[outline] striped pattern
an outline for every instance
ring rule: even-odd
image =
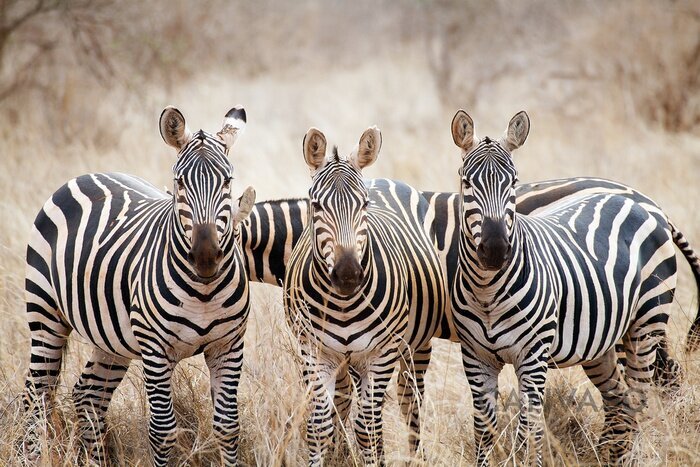
[[[459,259],[451,301],[462,346],[463,364],[472,392],[475,412],[474,421],[478,463],[486,463],[496,436],[496,406],[498,391],[498,374],[505,364],[513,364],[518,377],[521,406],[518,443],[532,442],[531,460],[541,465],[542,401],[548,366],[565,367],[580,364],[604,397],[606,422],[603,439],[609,441],[611,462],[619,461],[630,448],[630,433],[636,429],[635,408],[626,386],[643,393],[652,380],[658,342],[663,337],[676,282],[676,260],[670,228],[663,213],[654,206],[612,193],[588,194],[584,192],[530,215],[515,214],[515,192],[516,172],[510,153],[524,142],[530,122],[522,112],[512,119],[507,136],[499,142],[486,138],[476,143],[470,118],[462,110],[454,117],[461,120],[453,128],[453,137],[463,150],[462,185],[460,216]],[[626,371],[624,379],[617,365],[615,343],[622,339],[626,355]]]
[[[163,139],[180,149],[174,168],[174,195],[166,195],[148,183],[131,175],[99,173],[81,176],[66,183],[45,204],[35,220],[27,250],[26,295],[29,326],[31,331],[31,358],[24,399],[25,407],[36,419],[49,407],[69,334],[74,331],[95,348],[73,392],[90,462],[104,462],[106,454],[101,442],[105,431],[104,418],[111,396],[122,379],[131,359],[142,359],[150,415],[149,434],[155,465],[165,465],[176,435],[171,382],[172,371],[179,360],[203,352],[211,373],[215,433],[222,444],[221,459],[230,465],[236,462],[239,426],[236,396],[242,360],[243,339],[249,307],[248,280],[237,242],[240,222],[255,202],[252,189],[247,190],[238,207],[232,201],[230,183],[234,170],[226,154],[232,139],[199,131],[194,135],[187,131],[181,113],[168,107],[160,120],[171,125]],[[245,119],[243,110],[232,109],[222,131],[239,131]],[[38,455],[32,434],[24,445],[31,458]],[[208,251],[214,257],[202,260]]]
[[[319,465],[334,433],[334,419],[343,421],[349,410],[349,396],[354,386],[358,394],[358,415],[353,428],[367,464],[383,463],[382,425],[381,413],[387,386],[398,361],[401,366],[399,389],[402,410],[411,427],[411,444],[417,448],[419,425],[417,403],[423,392],[423,374],[429,361],[431,337],[435,334],[446,301],[444,280],[436,254],[423,228],[423,221],[428,205],[419,193],[406,185],[386,180],[363,181],[357,166],[351,161],[334,157],[323,164],[316,172],[310,192],[311,204],[309,224],[293,250],[284,284],[284,301],[289,325],[299,339],[304,366],[303,377],[312,397],[307,432],[311,465]],[[356,251],[361,271],[358,289],[350,293],[339,293],[333,282],[334,269],[341,260],[332,256],[343,248]]]

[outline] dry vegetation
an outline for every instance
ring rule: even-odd
[[[400,178],[422,189],[452,191],[459,154],[450,141],[449,122],[456,109],[464,106],[476,120],[478,134],[498,135],[514,112],[526,108],[533,122],[529,141],[517,155],[521,181],[581,175],[603,176],[628,183],[655,198],[699,249],[700,229],[696,214],[700,191],[700,11],[694,1],[581,2],[416,0],[411,2],[223,1],[88,2],[81,0],[5,0],[0,3],[0,328],[0,464],[17,465],[23,418],[19,399],[28,361],[29,341],[23,306],[23,255],[30,224],[43,201],[68,178],[88,171],[125,171],[163,186],[169,179],[173,153],[161,141],[156,125],[158,113],[171,102],[181,108],[194,128],[216,129],[227,108],[242,102],[248,111],[249,127],[234,152],[239,188],[254,184],[260,199],[303,195],[310,181],[301,157],[301,139],[308,126],[318,126],[347,152],[365,127],[375,123],[383,130],[384,144],[380,160],[367,175]],[[297,372],[291,337],[284,323],[279,289],[256,285],[240,399],[242,418],[242,462],[251,465],[303,465],[305,457],[303,438],[305,395]],[[671,343],[688,376],[676,395],[653,394],[634,453],[642,465],[700,463],[700,357],[683,355],[684,336],[698,305],[694,283],[684,263],[671,323]],[[455,344],[438,343],[428,379],[424,417],[425,465],[472,465],[471,401]],[[548,424],[546,462],[597,464],[602,416],[583,401],[574,404],[566,397],[574,388],[580,396],[591,387],[580,370],[551,371],[546,409]],[[208,375],[200,357],[181,363],[175,384],[180,431],[176,463],[207,466],[212,460]],[[109,447],[118,465],[144,465],[148,456],[145,398],[139,364],[134,364],[109,409]],[[46,447],[53,465],[75,465],[79,448],[69,394],[87,356],[87,346],[75,339],[70,350],[57,399],[59,409],[48,431]],[[393,394],[386,407],[385,432],[389,464],[408,460],[405,432]],[[503,438],[498,456],[507,460],[516,411],[511,407],[502,411]],[[358,465],[359,458],[339,452],[334,459],[338,465]],[[502,394],[515,386],[513,374],[502,375]]]

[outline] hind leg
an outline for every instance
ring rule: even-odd
[[[432,348],[429,341],[425,346],[416,350],[412,355],[404,355],[400,360],[400,369],[398,377],[398,393],[401,411],[409,428],[409,444],[413,452],[419,451],[420,435],[420,407],[423,399],[424,391],[424,377],[430,362]]]
[[[73,396],[78,416],[83,440],[90,462],[102,464],[105,458],[105,451],[103,447],[103,440],[105,432],[105,417],[109,403],[115,390],[122,380],[129,366],[129,359],[115,356],[95,348],[80,377],[73,390]]]
[[[618,366],[617,356],[614,347],[597,359],[583,364],[584,371],[601,393],[604,402],[605,420],[605,428],[601,436],[601,443],[610,449],[610,463],[618,462],[631,449],[631,434],[637,431],[636,412],[638,408],[631,404],[623,378]]]
[[[654,384],[666,389],[675,390],[679,388],[683,375],[683,371],[681,365],[669,355],[668,348],[668,342],[666,336],[662,337],[656,350],[656,359],[654,363],[654,371],[653,380]]]
[[[25,411],[29,416],[28,423],[28,433],[24,440],[23,448],[27,459],[31,462],[36,462],[40,454],[40,448],[39,443],[40,435],[37,431],[43,425],[50,410],[52,401],[61,367],[64,352],[67,342],[68,336],[72,330],[63,320],[60,315],[53,299],[42,290],[32,293],[37,286],[27,278],[27,304],[28,320],[31,336],[31,352],[28,375],[26,379],[23,397],[23,404]]]
[[[666,333],[669,308],[672,302],[675,290],[675,274],[664,281],[661,281],[654,275],[642,283],[641,288],[643,294],[640,298],[635,317],[623,339],[627,358],[627,364],[625,376],[628,385],[636,391],[645,392],[654,381],[660,381],[655,376],[657,367],[662,370],[659,374],[659,379],[664,371],[672,372],[678,372],[679,365],[669,357],[667,349]]]

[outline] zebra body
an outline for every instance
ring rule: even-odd
[[[618,461],[629,449],[628,433],[636,429],[635,411],[616,362],[615,345],[622,338],[627,358],[625,378],[629,387],[643,392],[652,380],[658,341],[663,338],[676,283],[676,262],[671,229],[663,212],[621,195],[580,193],[529,216],[515,214],[515,191],[516,173],[510,153],[524,142],[529,129],[529,118],[522,112],[512,119],[505,137],[500,141],[474,139],[472,118],[460,110],[453,121],[453,138],[463,153],[459,262],[451,295],[453,310],[462,348],[464,370],[471,387],[475,410],[474,421],[478,463],[486,463],[496,436],[496,402],[498,394],[498,374],[505,364],[513,364],[518,377],[521,405],[518,444],[534,440],[533,459],[541,465],[542,402],[548,366],[559,367],[583,364],[584,370],[603,395],[606,415],[605,438],[612,442],[611,460]]]
[[[193,136],[186,128],[181,112],[168,107],[161,116],[161,131],[166,142],[180,150],[174,169],[174,195],[169,196],[137,177],[121,174],[88,174],[69,181],[46,202],[35,221],[27,250],[26,301],[32,340],[32,353],[25,395],[25,408],[38,417],[44,404],[49,407],[69,334],[74,331],[95,348],[73,392],[90,461],[103,462],[105,454],[100,442],[104,434],[104,418],[111,396],[126,372],[131,359],[142,359],[150,412],[149,435],[156,465],[165,465],[176,436],[170,378],[177,361],[203,352],[210,369],[215,416],[214,431],[222,444],[222,460],[235,464],[238,444],[238,418],[236,397],[249,304],[248,280],[238,243],[239,225],[254,204],[254,192],[249,187],[237,208],[233,206],[230,190],[232,168],[226,154],[246,120],[242,109],[231,109],[217,137],[201,131]]]
[[[304,368],[304,380],[312,395],[311,414],[307,428],[311,465],[320,464],[334,433],[334,418],[342,422],[347,415],[353,386],[358,390],[359,412],[353,426],[366,463],[383,463],[382,424],[381,414],[386,389],[397,362],[402,366],[399,377],[399,394],[402,410],[411,428],[411,444],[417,449],[419,428],[418,405],[423,389],[423,374],[429,362],[430,341],[439,325],[446,302],[446,288],[440,264],[422,222],[429,206],[418,192],[404,184],[380,179],[365,184],[359,170],[376,158],[381,140],[377,129],[367,130],[361,139],[358,151],[345,161],[337,157],[325,161],[325,137],[313,128],[305,139],[305,157],[315,173],[311,191],[310,222],[292,252],[284,284],[284,300],[288,323],[299,339]],[[356,161],[365,153],[372,151],[363,164]],[[318,162],[310,161],[309,151],[317,153]]]

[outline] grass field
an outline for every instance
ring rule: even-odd
[[[532,131],[515,158],[521,182],[581,175],[598,176],[624,182],[646,193],[660,204],[696,248],[700,248],[697,204],[700,199],[700,41],[700,11],[694,2],[549,3],[545,2],[495,3],[439,1],[395,3],[362,1],[353,6],[309,0],[296,6],[268,0],[255,9],[242,2],[207,2],[208,13],[192,12],[185,1],[152,3],[153,11],[143,15],[134,1],[94,17],[123,28],[119,13],[132,20],[125,36],[109,36],[103,51],[114,56],[111,78],[93,80],[94,72],[62,49],[61,16],[36,17],[5,49],[0,84],[10,82],[29,53],[22,41],[43,31],[59,45],[36,73],[52,70],[52,78],[41,87],[18,87],[0,103],[0,465],[19,465],[23,423],[21,394],[29,358],[29,334],[23,306],[24,251],[31,223],[45,199],[67,179],[86,172],[119,171],[138,175],[159,186],[169,185],[174,153],[160,138],[156,121],[163,107],[172,103],[182,110],[191,128],[216,131],[230,106],[244,104],[249,125],[231,154],[237,172],[234,192],[253,184],[260,200],[304,195],[311,181],[301,153],[301,139],[310,126],[318,127],[347,154],[366,127],[375,124],[383,131],[383,146],[377,163],[365,175],[401,179],[423,190],[454,191],[461,158],[450,137],[450,119],[461,106],[475,119],[477,135],[500,136],[511,116],[523,108],[530,114]],[[284,321],[280,289],[255,284],[239,401],[242,435],[241,460],[244,465],[304,465],[305,398],[291,336]],[[698,309],[698,293],[688,268],[679,254],[680,281],[669,327],[673,353],[687,373],[677,394],[652,393],[633,451],[640,465],[700,464],[700,355],[684,354],[685,335]],[[425,460],[411,459],[393,385],[384,411],[387,461],[393,465],[411,461],[419,465],[470,465],[474,463],[471,400],[456,344],[438,342],[428,375],[423,431]],[[599,396],[579,369],[550,371],[545,411],[547,422],[545,461],[548,465],[600,463],[598,438],[603,422]],[[214,459],[207,371],[200,356],[182,362],[177,371],[175,397],[180,431],[175,455],[177,464],[209,465]],[[108,446],[117,465],[148,465],[147,411],[140,365],[135,362],[110,405]],[[87,344],[72,338],[57,398],[58,409],[45,442],[47,465],[75,465],[80,450],[70,392],[89,353]],[[516,384],[512,368],[501,375],[501,428],[498,458],[507,462],[518,411],[504,402]],[[360,457],[334,452],[333,465],[360,465]],[[134,42],[150,28],[161,43]],[[5,12],[11,17],[23,6],[20,2]],[[148,73],[133,71],[152,64]],[[135,41],[124,46],[118,37]]]

